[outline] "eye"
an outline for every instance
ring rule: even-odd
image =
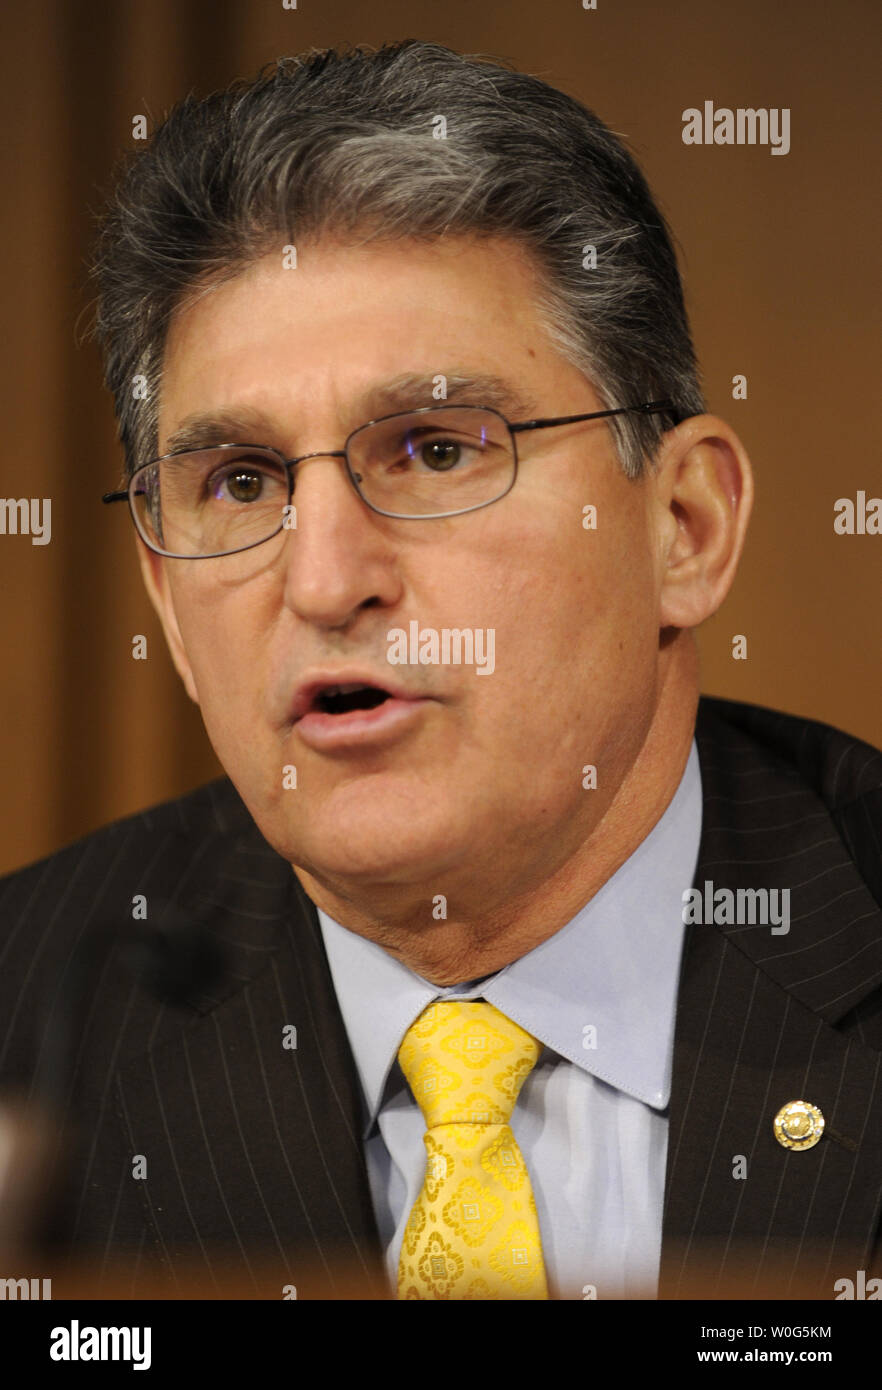
[[[231,500],[237,503],[247,504],[258,501],[264,493],[268,479],[260,469],[239,465],[233,468],[213,476],[208,483],[208,491],[211,497],[219,501]]]
[[[419,453],[422,462],[431,469],[438,472],[449,470],[462,460],[462,447],[460,443],[449,439],[439,439],[424,443],[420,446]]]
[[[397,455],[394,471],[405,471],[416,464],[421,465],[429,472],[438,473],[450,471],[459,466],[464,467],[484,452],[485,443],[482,439],[438,434],[433,431],[414,430],[406,433],[400,441],[390,452],[390,463],[392,455]]]

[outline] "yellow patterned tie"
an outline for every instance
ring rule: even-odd
[[[527,1167],[509,1123],[522,1084],[536,1062],[540,1049],[536,1039],[487,1002],[435,1002],[411,1025],[399,1049],[398,1061],[426,1120],[427,1169],[423,1187],[411,1212],[402,1243],[398,1277],[399,1299],[548,1299],[548,1295],[536,1207]]]

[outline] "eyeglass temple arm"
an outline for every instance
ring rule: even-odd
[[[128,491],[115,491],[104,494],[101,499],[104,504],[118,501],[125,501],[128,497]]]
[[[641,405],[563,417],[538,419],[510,425],[512,431],[524,431],[619,415],[625,413],[644,413],[644,414],[669,412],[677,425],[681,422],[682,416],[672,400],[662,400]]]

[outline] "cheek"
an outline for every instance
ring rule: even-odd
[[[636,517],[625,514],[622,525],[592,531],[568,524],[565,544],[561,536],[563,524],[538,530],[535,523],[523,526],[502,572],[510,575],[499,604],[504,617],[497,640],[499,685],[485,706],[488,717],[500,716],[496,736],[517,748],[543,786],[568,785],[569,770],[586,762],[602,763],[618,756],[619,738],[641,727],[653,695],[658,646],[653,572],[648,541]],[[518,555],[517,571],[511,569],[511,553]]]
[[[501,640],[518,655],[518,665],[536,677],[553,680],[556,670],[569,668],[589,656],[595,665],[621,651],[655,650],[656,624],[654,576],[648,539],[637,508],[616,511],[609,505],[598,508],[598,529],[583,529],[581,506],[571,505],[521,518],[505,535],[485,547],[482,559],[485,579],[484,595],[493,594],[493,606],[502,619]]]
[[[269,647],[266,618],[262,618],[254,596],[241,589],[224,589],[219,585],[203,582],[189,584],[176,596],[176,609],[181,636],[199,696],[201,710],[210,734],[227,719],[256,707],[260,696],[262,668],[261,656]]]

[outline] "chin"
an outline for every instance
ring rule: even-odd
[[[449,839],[443,836],[429,837],[412,825],[402,828],[399,834],[393,826],[387,824],[374,833],[364,827],[357,836],[335,833],[319,840],[310,835],[309,856],[315,866],[316,876],[320,873],[345,879],[353,884],[374,885],[398,883],[419,883],[430,880],[439,884],[438,891],[444,891],[440,882],[451,862]]]
[[[430,883],[439,885],[435,891],[444,892],[443,880],[454,862],[456,850],[449,835],[429,832],[427,827],[408,821],[398,824],[393,819],[371,823],[311,825],[298,833],[278,824],[261,830],[279,854],[320,881],[341,881],[354,886],[373,886]]]
[[[333,877],[365,884],[439,882],[438,892],[445,891],[438,878],[474,851],[475,835],[465,833],[462,813],[449,815],[437,775],[429,778],[385,772],[361,776],[317,794],[304,776],[298,789],[281,791],[278,786],[249,787],[247,781],[235,784],[266,841],[284,858],[318,878]]]

